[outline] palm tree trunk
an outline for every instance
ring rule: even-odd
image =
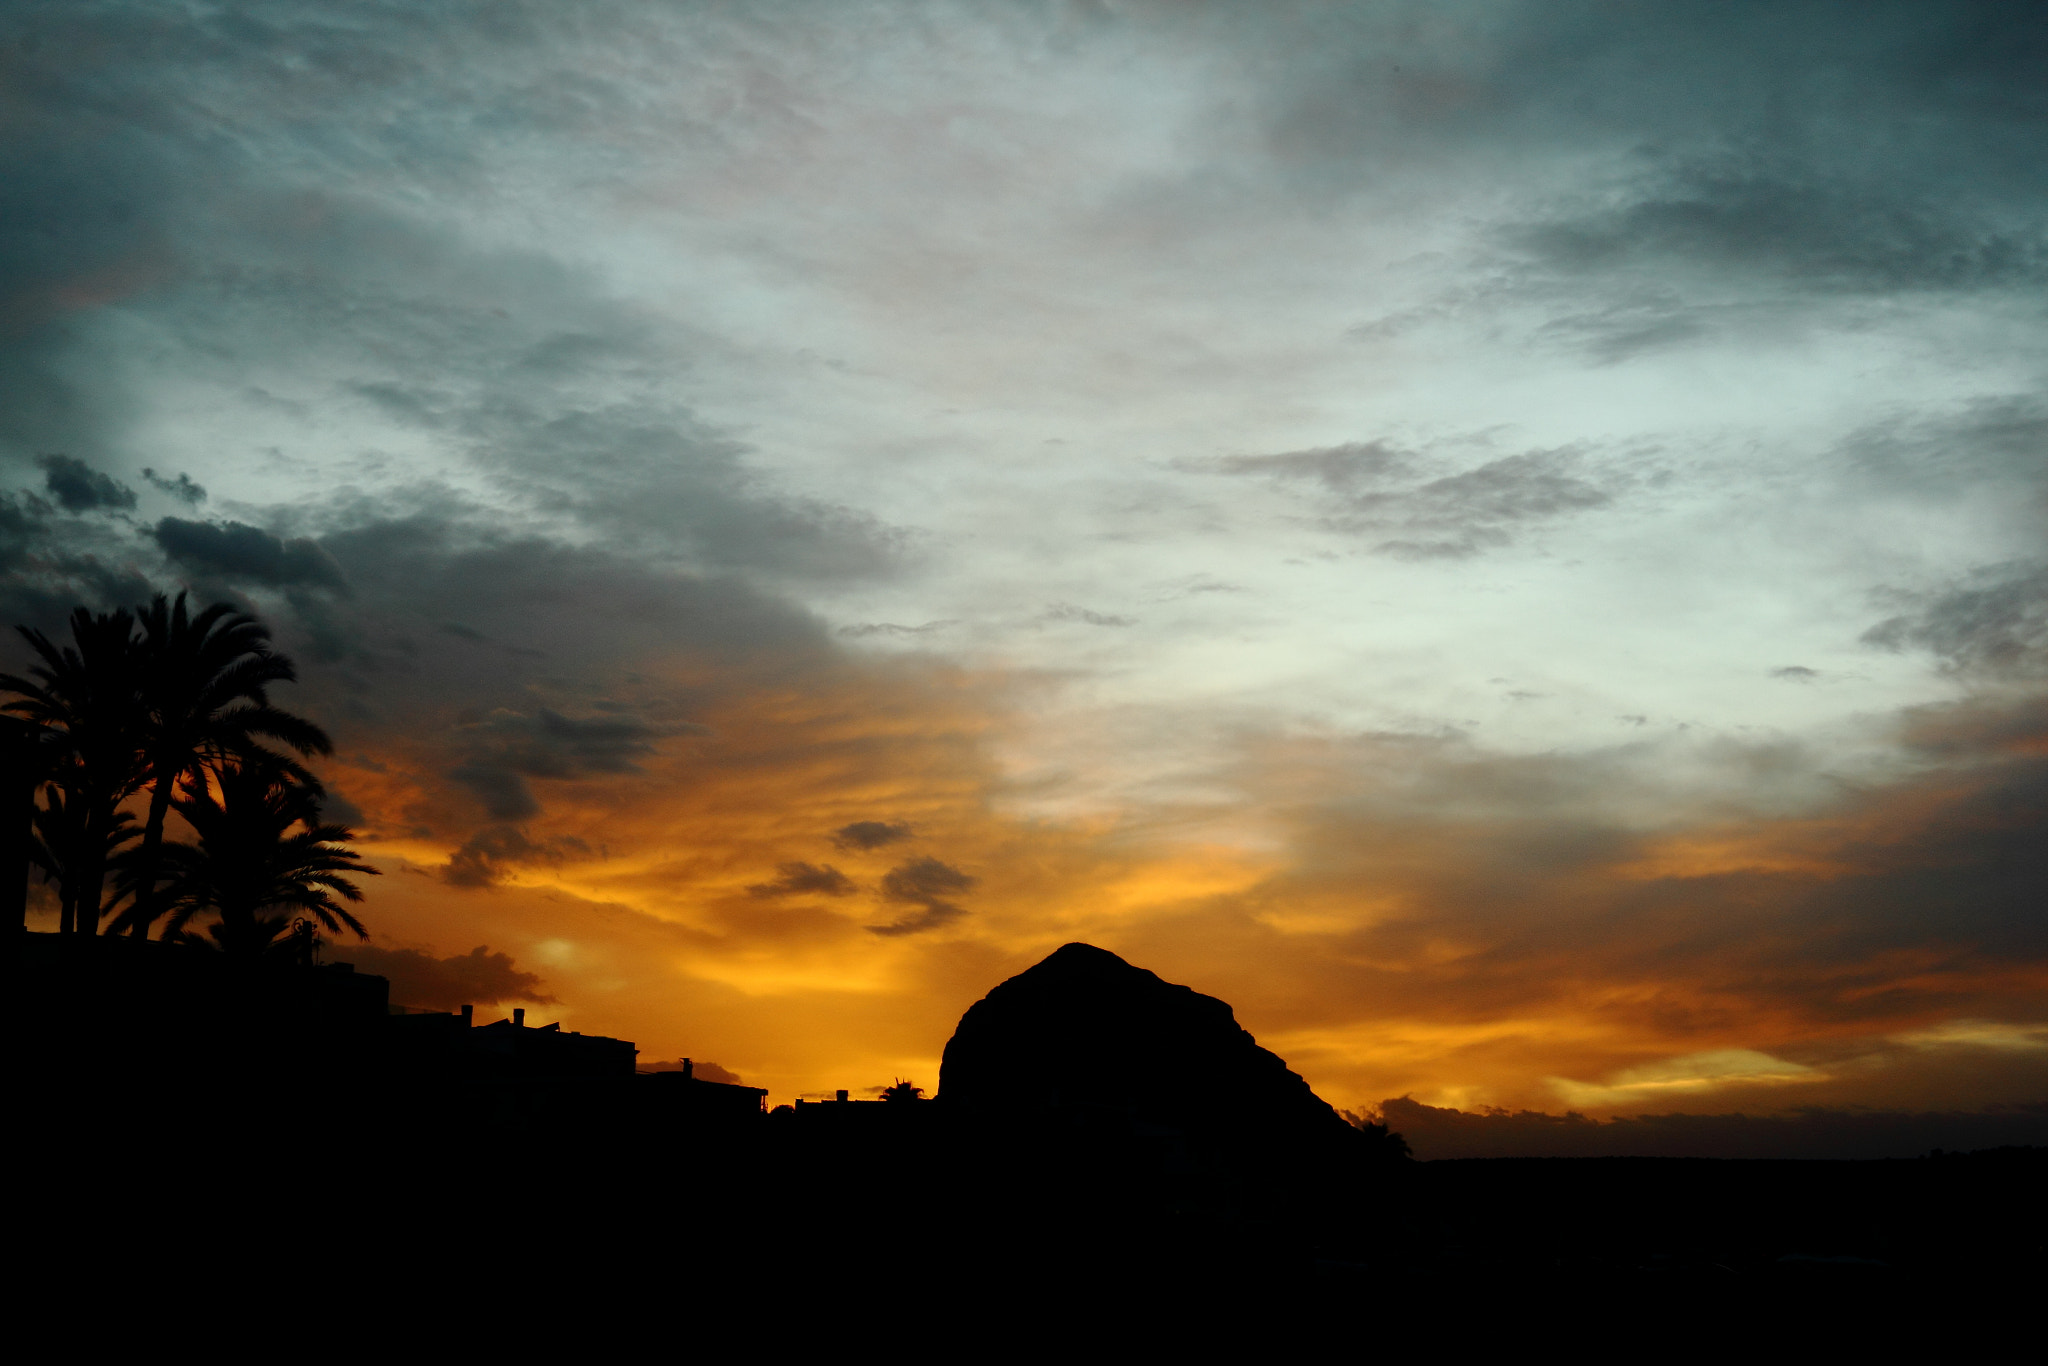
[[[164,826],[172,795],[173,783],[159,765],[157,778],[153,786],[142,843],[138,858],[137,880],[130,932],[133,937],[147,938],[150,926],[160,913],[157,906],[157,877],[161,854]]]
[[[75,892],[76,905],[74,915],[76,933],[97,936],[105,871],[107,834],[112,823],[112,802],[94,801],[89,808],[85,828],[84,846],[80,853],[79,870]]]

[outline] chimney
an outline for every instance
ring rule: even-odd
[[[693,1061],[687,1057],[682,1059],[682,1075],[685,1080],[693,1079]]]
[[[470,1028],[473,1022],[473,1005],[465,1004],[460,1007],[459,1012],[463,1028]]]
[[[524,1008],[515,1008],[513,1012],[513,1022],[516,1027],[524,1027],[525,1021],[525,1012]]]
[[[849,1092],[844,1089],[836,1090],[835,1097],[837,1102],[841,1103],[845,1103],[849,1101]]]

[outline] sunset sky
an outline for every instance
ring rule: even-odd
[[[275,696],[336,736],[325,779],[374,864],[360,962],[417,1005],[477,1004],[636,1041],[643,1060],[710,1059],[774,1097],[937,1079],[939,1051],[966,1005],[1065,941],[1085,940],[1217,997],[1332,1102],[1621,1113],[2013,1107],[2048,1097],[2048,28],[2031,5],[1607,2],[353,3],[16,3],[0,21],[0,618],[56,630],[74,602],[110,607],[181,587],[260,611],[302,675]]]

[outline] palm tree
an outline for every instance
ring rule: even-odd
[[[71,933],[75,928],[80,889],[77,874],[89,864],[84,855],[87,837],[85,804],[69,799],[64,785],[53,780],[42,787],[41,803],[33,809],[29,861],[57,888],[60,905],[60,933]],[[125,845],[141,836],[130,813],[117,810],[104,838],[101,854],[102,867],[114,859]]]
[[[61,855],[74,861],[70,871],[73,923],[66,928],[81,934],[97,934],[109,838],[117,825],[118,805],[138,788],[144,772],[141,754],[142,685],[134,617],[124,609],[98,614],[79,606],[70,617],[73,644],[60,647],[36,629],[17,627],[43,662],[30,668],[30,679],[0,673],[0,688],[19,695],[3,707],[36,726],[45,771],[62,790],[68,821],[75,821],[80,834],[72,850]]]
[[[181,783],[209,766],[219,772],[253,763],[288,774],[315,797],[321,794],[317,780],[296,762],[263,746],[262,740],[276,741],[302,755],[331,754],[332,743],[320,726],[269,704],[266,686],[297,678],[290,658],[269,649],[270,631],[259,620],[219,602],[190,617],[183,591],[172,604],[160,593],[140,615],[145,680],[142,755],[151,795],[133,875],[134,904],[119,922],[140,938],[167,909],[157,887],[162,864],[165,819]]]
[[[199,915],[214,915],[205,933],[221,951],[254,958],[275,947],[300,916],[315,920],[333,934],[345,928],[366,939],[368,931],[340,901],[361,902],[362,893],[347,875],[378,875],[342,842],[354,837],[345,826],[319,822],[316,793],[287,768],[252,762],[186,777],[174,806],[198,837],[194,844],[166,840],[157,851],[164,885],[165,938],[202,943],[185,928]]]

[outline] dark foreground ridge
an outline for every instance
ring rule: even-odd
[[[636,1074],[633,1044],[450,1012],[393,1012],[383,979],[336,966],[241,961],[191,946],[106,937],[24,935],[15,941],[10,1091],[31,1146],[16,1167],[17,1237],[65,1269],[98,1266],[109,1245],[206,1268],[292,1266],[384,1305],[462,1303],[471,1314],[529,1315],[536,1305],[658,1308],[682,1292],[730,1311],[847,1306],[867,1315],[911,1297],[934,1318],[988,1316],[1017,1328],[1115,1317],[1162,1333],[1279,1313],[1289,1322],[1408,1312],[1484,1293],[1598,1302],[1602,1313],[1702,1296],[1831,1303],[1967,1282],[1978,1295],[2033,1282],[2043,1269],[2042,1152],[1898,1162],[1408,1161],[1392,1135],[1351,1125],[1237,1024],[1230,1007],[1087,945],[1068,945],[971,1006],[947,1048],[936,1098],[803,1104],[764,1114],[761,1091],[676,1073]],[[522,1249],[545,1249],[546,1265],[505,1274]]]

